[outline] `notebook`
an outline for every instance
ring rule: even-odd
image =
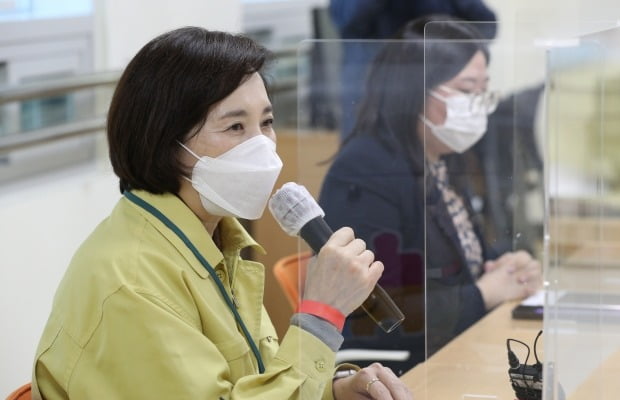
[[[620,322],[620,293],[581,292],[569,291],[561,291],[554,295],[550,295],[548,301],[552,306],[549,311],[549,316],[562,319],[583,320],[594,322],[612,322],[616,323]],[[544,312],[544,291],[540,291],[535,294],[525,299],[514,308],[512,314],[513,318],[518,319],[542,319]]]

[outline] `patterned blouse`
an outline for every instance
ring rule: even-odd
[[[482,269],[482,252],[481,245],[477,236],[474,231],[468,212],[464,205],[463,200],[450,186],[445,161],[441,160],[428,164],[430,172],[436,180],[438,189],[440,190],[444,202],[455,226],[461,246],[464,252],[470,272],[474,278],[479,277]]]

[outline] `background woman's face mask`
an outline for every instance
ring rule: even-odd
[[[446,117],[445,122],[441,125],[435,125],[425,117],[421,116],[422,121],[428,126],[433,134],[443,143],[457,153],[461,153],[472,147],[483,136],[487,129],[487,115],[491,113],[497,107],[497,102],[494,94],[468,95],[443,86],[444,90],[456,92],[456,94],[446,97],[433,90],[430,95],[445,103],[446,109]]]
[[[190,181],[195,190],[199,193],[202,205],[209,214],[221,216],[231,216],[253,220],[261,217],[282,167],[282,162],[276,152],[275,142],[264,135],[260,134],[239,144],[228,151],[215,158],[204,156],[200,157],[180,142],[180,145],[198,160],[193,169]]]

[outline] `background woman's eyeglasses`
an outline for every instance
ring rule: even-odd
[[[457,94],[468,97],[470,101],[469,105],[471,113],[483,113],[490,114],[495,111],[498,105],[500,97],[500,91],[490,90],[478,93],[467,93],[441,84],[440,88],[448,93]]]
[[[471,110],[473,113],[486,112],[488,115],[495,111],[498,105],[500,97],[499,91],[487,91],[475,94],[471,94],[467,95],[471,98]]]

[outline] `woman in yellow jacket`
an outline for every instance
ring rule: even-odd
[[[111,161],[123,194],[110,216],[101,223],[76,252],[57,291],[51,313],[36,353],[33,375],[33,397],[48,399],[299,399],[411,399],[409,391],[389,369],[376,364],[334,381],[334,354],[342,342],[341,320],[366,299],[384,268],[347,227],[335,232],[321,251],[308,276],[300,312],[293,315],[288,331],[280,341],[262,304],[265,272],[261,264],[240,258],[240,251],[248,246],[263,251],[235,218],[257,219],[262,214],[282,164],[275,151],[273,112],[261,73],[270,52],[247,38],[188,26],[162,35],[145,45],[126,68],[118,84],[108,113],[108,137]]]

